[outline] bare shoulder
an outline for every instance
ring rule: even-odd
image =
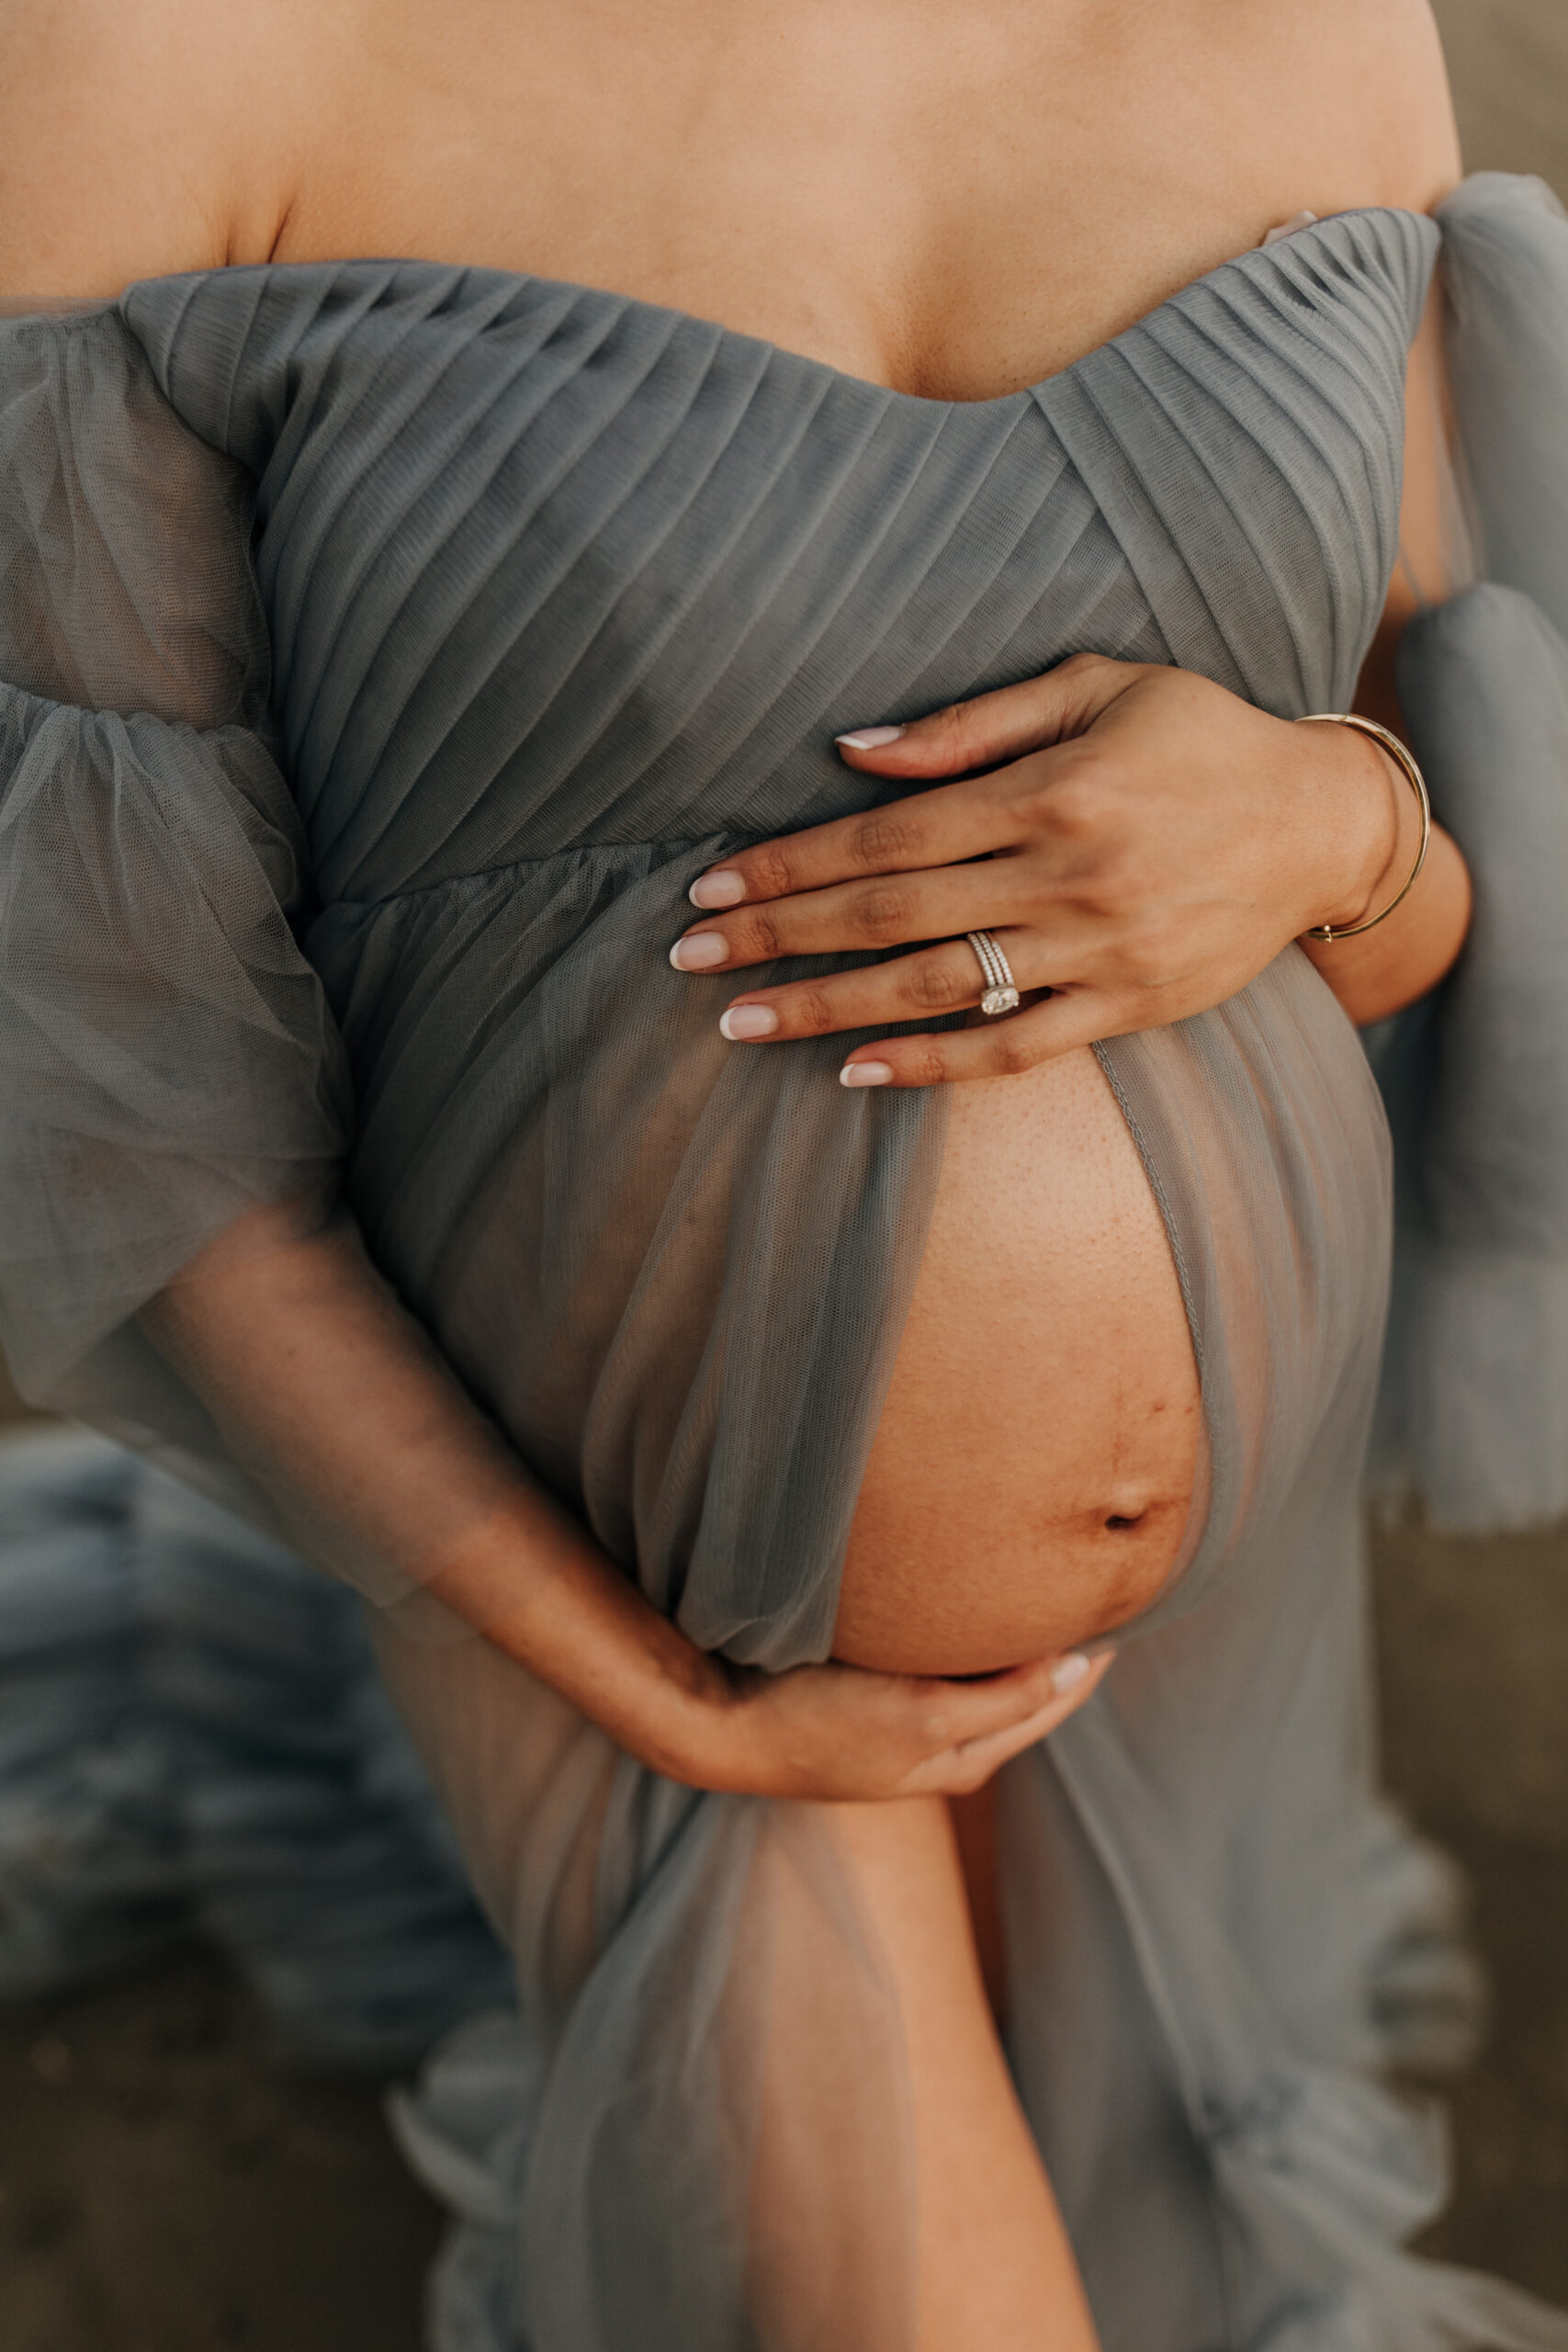
[[[0,300],[113,294],[138,277],[245,258],[259,239],[265,251],[286,203],[288,8],[273,0],[248,0],[244,7],[212,6],[211,0],[10,0],[0,15],[0,96],[7,132],[0,147]]]
[[[1461,172],[1458,137],[1441,42],[1428,0],[1269,0],[1277,30],[1277,60],[1338,182],[1341,204],[1393,204],[1416,210],[1429,210],[1454,185]]]
[[[1427,210],[1453,187],[1461,171],[1459,138],[1444,53],[1429,0],[1351,0],[1348,14],[1359,24],[1367,56],[1368,80],[1363,94],[1370,132],[1379,140],[1392,185],[1388,200]]]

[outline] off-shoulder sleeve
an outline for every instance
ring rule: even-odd
[[[204,1416],[137,1329],[138,1309],[249,1208],[291,1201],[315,1219],[332,1199],[348,1122],[344,1058],[318,979],[297,941],[310,894],[301,822],[268,742],[268,642],[249,556],[250,486],[241,469],[192,435],[168,407],[116,312],[107,311],[0,322],[0,1340],[22,1393],[179,1458],[220,1456]]]
[[[1476,889],[1472,929],[1459,967],[1439,992],[1371,1041],[1395,1131],[1399,1194],[1393,1306],[1375,1453],[1377,1483],[1418,1489],[1439,1524],[1475,1531],[1540,1522],[1568,1512],[1568,217],[1540,181],[1478,174],[1441,208],[1448,361],[1458,449],[1483,579],[1412,622],[1401,648],[1399,688],[1412,740],[1432,787],[1435,810],[1463,849]]]

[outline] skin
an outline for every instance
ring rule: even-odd
[[[965,1883],[980,1857],[946,1804],[930,1799],[791,1808],[801,1819],[773,1826],[761,1907],[748,1906],[767,1939],[768,1997],[761,2012],[761,2081],[749,2190],[756,2220],[751,2283],[760,2339],[773,2352],[852,2352],[904,2339],[889,2326],[888,2292],[902,2305],[907,2247],[874,2226],[887,2188],[912,2168],[916,2208],[915,2284],[925,2346],[1088,2352],[1094,2340],[1056,2209],[1018,2103],[987,2003],[967,1910]],[[533,1912],[534,1953],[563,1999],[585,1982],[596,1959],[596,1845],[590,1830],[548,1890],[547,1926],[540,1937],[538,1860],[525,1872],[528,1821],[568,1748],[608,1797],[615,1756],[552,1691],[489,1644],[432,1645],[401,1640],[383,1621],[378,1652],[391,1691],[464,1844],[477,1894],[502,1932],[518,1941],[520,1907]],[[854,1901],[861,1949],[873,1954],[903,2015],[908,2056],[902,2076],[868,2100],[847,2100],[844,2088],[874,2064],[883,2024],[862,1968],[843,1998],[845,1921],[836,1901],[822,1902],[825,1860],[830,1880]],[[908,2129],[895,2150],[886,2140],[886,2094],[908,2103]],[[798,1867],[803,1838],[817,1861]]]
[[[912,723],[886,747],[840,746],[851,765],[889,780],[954,776],[963,780],[739,854],[698,880],[693,895],[728,907],[690,928],[672,951],[676,967],[715,973],[793,955],[943,942],[846,975],[740,994],[725,1009],[725,1034],[735,1035],[737,1008],[764,1008],[777,1018],[768,1044],[976,1005],[982,983],[964,930],[994,929],[1023,991],[1051,990],[1008,1021],[955,1035],[919,1035],[858,1048],[847,1057],[843,1082],[916,1084],[1017,1073],[1098,1038],[1162,1025],[1224,1001],[1297,938],[1354,1021],[1367,1024],[1425,994],[1452,964],[1469,920],[1468,881],[1456,845],[1437,827],[1417,885],[1392,916],[1357,939],[1324,944],[1306,936],[1311,926],[1349,927],[1391,900],[1414,865],[1421,831],[1415,800],[1391,756],[1354,729],[1293,729],[1190,673],[1080,656],[1047,674]],[[1356,822],[1366,854],[1355,870],[1337,832],[1339,774],[1324,774],[1323,737],[1330,733],[1334,763],[1357,776]],[[1156,729],[1163,757],[1148,758]]]
[[[969,1938],[944,1796],[974,1790],[1089,1694],[1104,1663],[1058,1690],[1054,1657],[1136,1606],[1168,1551],[1196,1445],[1196,1388],[1164,1240],[1086,1042],[1219,1002],[1313,922],[1355,921],[1408,865],[1410,816],[1387,762],[1347,729],[1284,728],[1199,680],[1091,662],[932,719],[852,763],[912,789],[985,767],[870,833],[797,838],[731,861],[744,895],[692,924],[724,942],[715,1017],[763,954],[943,939],[976,923],[999,929],[1024,986],[1053,989],[1014,1022],[850,1053],[900,1085],[963,1078],[933,1230],[847,1566],[840,1662],[770,1679],[696,1653],[527,1479],[371,1272],[352,1233],[260,1210],[153,1303],[147,1328],[207,1399],[243,1460],[282,1465],[312,1510],[403,1566],[646,1763],[697,1785],[837,1804],[862,1902],[889,1953],[907,2022],[921,2193],[919,2352],[1079,2352],[1094,2341],[1043,2175],[1008,2095]],[[1458,171],[1437,39],[1418,0],[670,0],[262,1],[242,12],[168,0],[15,0],[0,31],[8,136],[0,164],[0,297],[112,294],[132,277],[230,263],[389,252],[526,269],[669,302],[922,398],[985,400],[1045,377],[1298,210],[1435,202]],[[1010,1299],[1096,1253],[1121,1272],[1111,1385],[1041,1483],[1005,1478],[1019,1592],[1032,1587],[1042,1493],[1061,1506],[1050,1543],[1058,1619],[974,1632],[972,1448],[952,1443],[953,1405],[984,1374],[984,1337]],[[1310,953],[1359,1020],[1429,987],[1459,948],[1468,900],[1457,854],[1439,839],[1417,892],[1368,941]],[[842,986],[749,992],[780,1013],[773,1042],[908,1014],[961,1005],[977,983],[967,949],[937,946]],[[1061,1215],[1021,1237],[1028,1281],[995,1240],[1047,1183],[1029,1140],[1055,1150]],[[1106,1283],[1052,1302],[1068,1365],[1089,1366]],[[1436,469],[1414,436],[1404,531],[1424,561],[1435,552]],[[1364,691],[1384,713],[1404,594],[1393,600]],[[985,1817],[964,1828],[972,1897],[985,1883]],[[953,1573],[898,1586],[920,1549]],[[1148,1540],[1104,1566],[1121,1518]],[[935,1344],[961,1314],[971,1352]]]

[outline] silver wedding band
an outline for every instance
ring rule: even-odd
[[[1016,1012],[1021,1001],[1008,959],[991,933],[984,930],[968,932],[965,936],[979,961],[986,988],[980,1001],[980,1012],[987,1018],[997,1018]]]

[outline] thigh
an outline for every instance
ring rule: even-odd
[[[757,2338],[771,2352],[864,2352],[865,2346],[908,2343],[911,2300],[917,2352],[1091,2352],[1094,2335],[1046,2175],[1013,2090],[982,1975],[958,1840],[946,1801],[936,1798],[870,1805],[762,1805],[735,1910],[752,1925],[729,1936],[728,1994],[740,2042],[733,2073],[754,2085],[740,2103],[754,2115],[748,2266]],[[524,1983],[569,2006],[596,1960],[593,1893],[610,1788],[620,1759],[614,1745],[557,1695],[479,1638],[445,1647],[417,1644],[383,1626],[378,1643],[383,1673],[449,1812],[480,1898],[519,1961]],[[912,2189],[913,2231],[897,2219]]]
[[[986,1994],[952,1817],[942,1799],[824,1808],[862,1915],[884,1960],[902,2021],[914,2159],[919,2352],[1091,2352],[1095,2335],[1048,2179],[1017,2099]],[[790,2084],[782,2078],[765,2088],[758,2192],[790,2194],[792,2184],[770,2160],[770,2120],[790,2098]],[[779,1998],[788,2001],[792,1971],[781,1968]],[[767,2339],[795,2346],[790,2337],[770,2332]]]
[[[536,1989],[553,2007],[574,1997],[597,1956],[595,1885],[604,1819],[618,1755],[614,1744],[569,1702],[480,1636],[438,1645],[408,1637],[378,1615],[372,1625],[378,1664],[389,1692],[423,1760],[456,1834],[474,1889],[491,1923],[522,1969],[524,1985]]]
[[[987,1997],[998,2030],[1006,2032],[1008,2019],[1008,1966],[1000,1899],[998,1796],[996,1778],[973,1792],[948,1800],[976,1956]]]

